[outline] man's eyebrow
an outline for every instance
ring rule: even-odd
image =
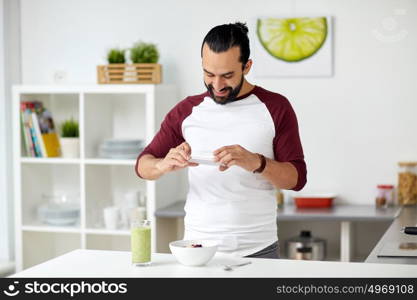
[[[234,74],[234,71],[229,71],[231,72],[224,73],[219,76],[226,76]],[[205,69],[203,69],[205,72],[211,75],[215,75],[214,74]]]
[[[222,74],[220,75],[222,76],[226,76],[235,74],[234,73],[234,71],[232,71]]]

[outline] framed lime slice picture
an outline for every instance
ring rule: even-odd
[[[259,41],[265,50],[274,58],[287,62],[300,62],[312,56],[320,50],[326,40],[328,33],[328,25],[326,17],[319,17],[317,18],[266,18],[257,20],[257,34]]]

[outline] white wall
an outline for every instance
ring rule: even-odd
[[[0,14],[1,18],[0,27],[0,260],[9,260],[8,253],[9,244],[8,241],[7,204],[7,185],[6,180],[7,176],[5,167],[6,163],[5,130],[6,125],[5,116],[5,94],[4,57],[4,30],[3,15],[4,11],[3,4],[3,0],[0,0]]]
[[[11,134],[11,85],[20,81],[20,74],[19,27],[19,1],[11,0],[0,0],[0,260],[12,260],[14,251],[13,236],[14,227],[13,224],[13,205],[12,176],[13,178],[11,155],[12,157],[11,146],[12,137]]]
[[[331,191],[341,195],[341,201],[362,204],[373,204],[375,185],[379,183],[396,183],[396,162],[405,159],[417,159],[417,119],[416,79],[417,61],[417,0],[311,0],[287,1],[267,0],[198,1],[88,0],[22,0],[21,10],[22,44],[22,74],[24,83],[53,83],[55,71],[65,71],[67,83],[96,83],[95,65],[105,62],[104,58],[107,49],[114,46],[128,47],[138,39],[157,43],[160,49],[164,73],[164,82],[178,83],[181,97],[201,92],[203,88],[199,48],[204,36],[212,26],[237,20],[252,22],[257,16],[291,16],[330,15],[334,17],[334,76],[330,78],[266,79],[260,80],[249,77],[253,82],[266,88],[286,95],[291,101],[298,116],[308,169],[308,184],[306,189]],[[392,35],[398,39],[391,41]]]

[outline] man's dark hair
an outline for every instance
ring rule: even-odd
[[[219,25],[213,28],[208,32],[203,41],[201,48],[201,57],[202,55],[203,47],[206,42],[211,50],[216,53],[224,52],[233,47],[236,46],[240,47],[240,56],[239,61],[243,63],[243,69],[249,59],[250,51],[248,33],[248,28],[245,23],[236,22],[234,23]]]

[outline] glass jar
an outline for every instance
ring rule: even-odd
[[[398,162],[399,169],[398,176],[398,203],[401,205],[410,205],[417,204],[417,162]]]
[[[284,195],[282,191],[283,190],[277,189],[276,192],[276,201],[278,209],[282,209],[284,205]]]
[[[388,206],[393,206],[394,204],[394,195],[393,190],[394,192],[394,186],[392,185],[377,185],[377,193],[376,197],[375,202],[376,207],[381,208],[385,208]]]

